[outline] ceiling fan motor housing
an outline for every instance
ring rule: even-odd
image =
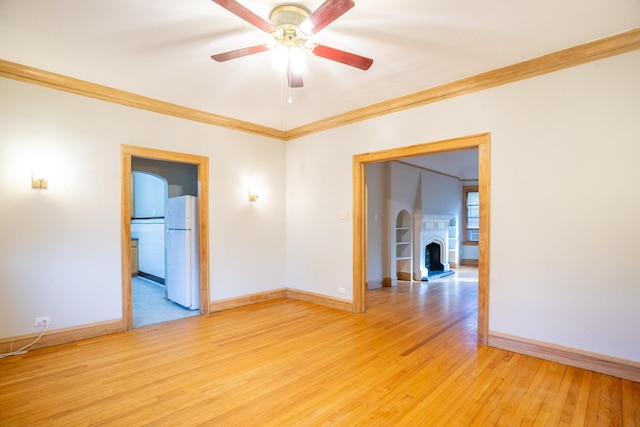
[[[309,36],[300,30],[299,26],[303,22],[310,16],[310,12],[300,6],[288,5],[285,5],[274,8],[270,15],[270,22],[277,29],[273,35],[278,43],[287,47],[298,47],[302,46],[306,43]]]

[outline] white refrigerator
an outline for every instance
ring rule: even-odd
[[[198,210],[198,201],[197,197],[187,195],[168,199],[165,221],[166,226],[165,253],[165,282],[168,299],[192,310],[199,310],[199,279],[198,260],[199,256],[197,216]]]

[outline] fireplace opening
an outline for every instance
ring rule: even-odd
[[[444,271],[445,269],[443,264],[441,261],[441,248],[440,244],[436,242],[432,242],[426,246],[425,251],[425,266],[428,272],[435,271]]]

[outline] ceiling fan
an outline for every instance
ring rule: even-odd
[[[270,14],[269,21],[263,19],[234,0],[211,0],[242,19],[269,34],[274,38],[275,44],[267,44],[248,47],[210,56],[215,61],[222,62],[271,50],[281,55],[280,61],[287,65],[282,67],[286,71],[289,87],[295,88],[303,86],[301,70],[298,66],[298,62],[306,51],[314,55],[367,71],[373,63],[372,59],[337,49],[310,42],[310,37],[317,33],[345,13],[355,5],[354,0],[327,0],[317,9],[312,14],[302,6],[287,4],[274,8]]]

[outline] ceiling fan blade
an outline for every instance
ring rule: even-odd
[[[358,55],[322,45],[315,45],[311,51],[313,55],[317,56],[338,62],[357,68],[367,71],[371,66],[373,62],[373,59],[368,58]]]
[[[241,57],[250,55],[270,50],[267,45],[258,45],[256,46],[248,47],[235,50],[227,52],[214,55],[211,56],[212,59],[218,62],[223,62]]]
[[[274,32],[275,28],[272,24],[260,17],[234,0],[211,0],[214,2],[247,22],[268,33]]]
[[[291,63],[291,59],[289,59],[287,70],[288,87],[293,88],[298,88],[303,87],[303,83],[302,74],[293,72],[292,64]]]
[[[300,74],[290,74],[292,75],[288,75],[288,86],[291,88],[298,88],[303,87],[303,82],[302,75]]]
[[[301,24],[301,28],[310,35],[312,35],[318,32],[341,16],[354,6],[355,4],[353,0],[327,0],[316,10]]]

